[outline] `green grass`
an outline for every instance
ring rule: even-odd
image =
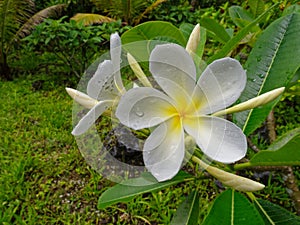
[[[100,194],[114,184],[103,178],[88,166],[78,150],[74,138],[70,133],[72,129],[72,100],[66,93],[62,81],[52,79],[46,76],[27,76],[10,82],[0,82],[0,105],[0,124],[1,128],[0,141],[0,224],[167,224],[170,220],[179,204],[190,190],[189,185],[181,185],[155,193],[137,197],[127,204],[118,204],[103,210],[97,210],[97,202]],[[44,80],[42,87],[36,91],[33,87],[39,80]],[[206,206],[203,210],[207,208],[207,201],[202,201]],[[203,192],[205,199],[207,194]]]
[[[212,182],[208,180],[199,180],[195,183],[182,184],[154,193],[138,196],[128,203],[116,204],[104,210],[97,210],[97,201],[102,192],[114,184],[104,178],[89,167],[78,150],[74,138],[70,133],[72,129],[72,99],[66,94],[64,89],[66,85],[61,79],[54,79],[45,75],[38,76],[28,76],[16,79],[11,82],[0,82],[0,105],[0,190],[0,224],[168,224],[178,206],[192,189],[199,188],[201,195],[201,221],[216,195],[221,190]],[[274,174],[264,192],[258,193],[259,197],[264,197],[290,209],[292,208],[291,202],[285,189],[280,174]],[[284,106],[278,106],[277,114],[282,120]],[[34,88],[40,80],[45,80],[40,88]],[[283,128],[279,132],[284,132]],[[291,121],[287,121],[289,125]]]

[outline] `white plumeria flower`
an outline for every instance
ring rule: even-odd
[[[206,155],[214,160],[225,163],[232,163],[244,157],[247,149],[246,138],[241,129],[231,122],[221,118],[210,115],[233,104],[239,97],[246,84],[246,74],[239,62],[234,59],[226,58],[215,61],[206,68],[197,82],[195,65],[192,58],[185,49],[176,44],[157,45],[151,53],[149,63],[151,72],[156,81],[164,92],[148,87],[138,87],[130,90],[122,96],[115,114],[122,124],[137,130],[157,126],[145,142],[143,150],[143,157],[146,168],[160,181],[169,180],[177,174],[182,164],[185,153],[184,140],[185,132],[194,138],[197,144]]]
[[[116,101],[118,101],[120,94],[124,94],[125,89],[121,79],[120,70],[121,44],[120,36],[116,33],[113,33],[110,38],[110,52],[111,60],[106,60],[99,64],[98,68],[93,76],[89,81],[87,87],[87,95],[79,91],[70,88],[66,88],[67,91],[72,98],[80,104],[87,108],[91,109],[79,122],[75,127],[72,132],[73,135],[80,135],[87,131],[97,119],[100,116],[110,107],[114,105]]]

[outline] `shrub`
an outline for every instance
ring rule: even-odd
[[[38,69],[43,67],[43,65],[48,65],[46,66],[55,65],[54,69],[59,69],[59,72],[64,72],[68,74],[74,74],[79,78],[89,64],[98,57],[101,51],[102,50],[106,49],[110,34],[116,32],[122,33],[127,28],[121,26],[121,22],[119,21],[111,23],[105,23],[95,26],[85,26],[81,23],[78,23],[72,20],[66,22],[66,17],[64,17],[59,20],[53,20],[49,19],[37,26],[31,35],[23,39],[24,44],[24,52],[28,52],[22,57],[29,57],[27,55],[36,55],[38,63]]]

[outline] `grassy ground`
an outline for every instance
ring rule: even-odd
[[[61,81],[44,76],[37,77],[28,76],[16,79],[12,82],[0,82],[0,130],[0,224],[166,224],[174,214],[175,210],[186,194],[193,188],[194,184],[182,185],[155,193],[137,197],[128,204],[118,204],[103,210],[98,210],[96,206],[98,198],[103,191],[113,184],[109,181],[103,179],[88,166],[79,152],[73,137],[70,133],[72,129],[71,119],[72,101],[64,91],[65,84]],[[291,201],[281,183],[282,179],[279,175],[273,175],[274,179],[269,177],[269,186],[261,196],[268,196],[277,203],[287,208],[292,209]],[[220,189],[213,183],[208,187],[202,184],[202,217],[208,207],[209,201],[213,199],[215,194]],[[284,114],[279,109],[278,115]],[[201,182],[196,185],[201,187]]]
[[[23,78],[19,78],[11,82],[0,82],[0,125],[1,129],[0,140],[0,224],[151,224],[166,224],[170,219],[178,205],[183,198],[181,191],[188,193],[188,187],[180,187],[137,198],[129,204],[122,204],[111,207],[104,211],[99,211],[96,206],[98,198],[105,189],[113,184],[94,172],[86,163],[79,152],[73,137],[70,133],[72,129],[71,119],[72,101],[64,90],[65,84],[53,81],[45,76],[37,77],[28,76]]]

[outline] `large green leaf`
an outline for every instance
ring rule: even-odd
[[[280,139],[278,143],[273,145],[274,147],[278,146],[280,148],[276,150],[275,151],[273,146],[271,150],[265,150],[261,151],[253,156],[250,160],[250,164],[253,166],[267,165],[278,166],[300,165],[300,148],[299,150],[300,142],[300,128],[299,130],[298,128],[296,133],[294,133],[292,137],[288,135],[284,137],[286,138]]]
[[[195,191],[191,193],[186,199],[179,207],[176,212],[170,224],[171,225],[192,225],[197,224],[197,222],[199,218],[200,211],[199,204],[199,194]]]
[[[294,13],[300,13],[300,7],[299,2],[298,4],[294,4],[289,6],[290,7],[285,8],[284,12],[283,10],[283,15],[286,15]]]
[[[209,64],[215,60],[221,58],[228,56],[231,51],[237,47],[242,39],[246,37],[253,28],[253,27],[257,26],[258,23],[262,21],[265,17],[277,4],[275,4],[258,17],[252,22],[239,31],[238,33],[225,44],[221,50],[214,55],[208,59],[207,63]]]
[[[229,41],[230,40],[230,36],[229,35],[223,26],[222,26],[216,21],[212,19],[208,18],[202,18],[200,22],[201,26],[205,27],[207,30],[213,33],[214,38],[223,43],[225,43]]]
[[[151,22],[146,22],[135,27],[127,31],[121,36],[122,44],[125,45],[125,49],[131,53],[138,61],[148,61],[149,56],[152,49],[157,43],[171,42],[176,43],[182,46],[186,46],[187,40],[179,29],[170,23],[166,22],[158,21],[149,21]]]
[[[298,217],[293,214],[287,210],[283,208],[268,201],[267,201],[260,199],[256,202],[256,206],[264,219],[265,223],[265,225],[300,225],[300,217]]]
[[[205,220],[201,225],[215,225],[219,224],[224,225],[253,225],[255,220],[255,225],[264,225],[264,222],[258,211],[256,209],[253,204],[251,204],[245,196],[230,189],[225,191],[217,197]]]
[[[249,56],[246,65],[248,81],[245,89],[240,98],[242,102],[262,94],[279,87],[286,86],[297,70],[300,65],[300,48],[297,46],[300,46],[300,14],[290,14],[279,19],[274,22],[261,34]],[[237,125],[241,127],[246,135],[251,133],[260,126],[276,103],[279,101],[279,97],[277,99],[261,107],[235,114],[235,118]]]
[[[102,209],[115,203],[120,202],[126,202],[137,196],[137,195],[159,190],[176,184],[184,181],[188,179],[193,179],[192,176],[184,172],[180,171],[173,179],[163,182],[157,182],[154,177],[150,173],[146,173],[141,177],[127,180],[110,188],[103,193],[100,197],[98,201],[98,209]]]
[[[132,42],[152,40],[164,38],[173,40],[177,43],[183,45],[184,47],[187,41],[179,29],[170,23],[169,22],[157,21],[150,21],[141,24],[125,32],[122,36],[122,43],[125,44]]]

